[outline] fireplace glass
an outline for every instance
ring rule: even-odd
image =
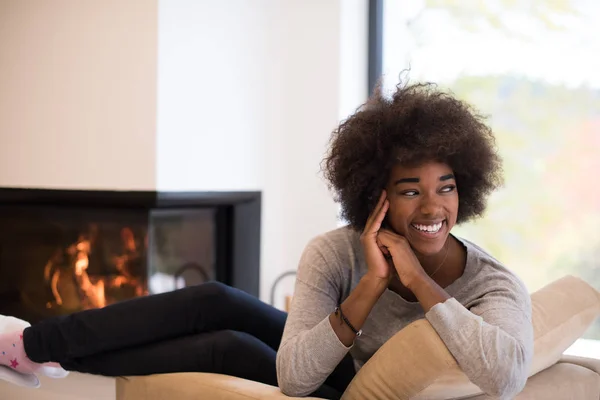
[[[178,209],[92,208],[88,207],[32,206],[3,206],[0,211],[0,314],[13,315],[34,322],[50,316],[67,314],[82,310],[101,307],[135,297],[164,292],[216,279],[216,208]]]

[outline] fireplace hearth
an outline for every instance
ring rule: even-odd
[[[258,297],[261,196],[259,192],[141,192],[89,191],[0,188],[0,314],[11,315],[33,322],[55,315],[63,315],[82,310],[101,307],[135,297],[164,292],[212,280],[221,281]]]

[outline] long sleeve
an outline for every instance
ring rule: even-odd
[[[302,255],[298,270],[293,298],[276,361],[278,383],[283,393],[292,396],[304,396],[313,392],[322,384],[348,352],[348,348],[341,343],[330,324],[328,317],[337,305],[340,294],[340,278],[331,267],[327,260],[335,260],[335,256],[323,241],[318,238],[309,244]]]
[[[511,399],[523,389],[526,383],[533,353],[533,330],[531,320],[531,306],[529,294],[523,286],[511,279],[507,278],[490,281],[489,285],[493,286],[489,292],[468,309],[452,298],[434,307],[425,315],[469,379],[487,394],[500,399]]]

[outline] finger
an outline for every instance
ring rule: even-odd
[[[381,226],[389,208],[389,200],[385,199],[383,204],[376,216],[376,217],[372,225],[371,230],[373,232],[378,232],[381,228]]]
[[[384,255],[388,255],[390,254],[388,248],[385,246],[383,244],[380,240],[378,236],[376,239],[376,241],[378,246]]]
[[[384,190],[383,189],[376,205],[371,213],[368,218],[365,227],[369,229],[378,214],[381,208],[384,204],[386,199],[386,191]]]
[[[385,200],[385,190],[383,190],[374,208],[371,212],[368,218],[365,226],[366,228],[371,226],[376,216],[383,205],[383,204]]]
[[[386,236],[384,231],[379,231],[377,234],[377,241],[378,245],[382,246],[387,248],[388,247],[390,243],[389,237],[387,235]]]
[[[394,232],[387,230],[380,230],[377,235],[380,243],[381,243],[389,249],[391,254],[392,251],[397,251],[400,249],[405,249],[406,247],[410,247],[410,245],[404,236],[398,234]]]
[[[388,249],[393,248],[399,243],[400,236],[388,230],[382,229],[377,234],[378,241],[384,246],[388,248]]]
[[[386,229],[384,228],[379,230],[379,234],[384,235],[389,238],[392,239],[399,239],[404,237],[388,229]]]

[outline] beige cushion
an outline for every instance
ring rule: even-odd
[[[580,338],[600,314],[600,293],[584,281],[572,276],[566,276],[552,283],[532,294],[532,302],[534,338],[534,356],[530,376],[556,363],[561,357],[564,351]]]
[[[425,320],[419,320],[399,332],[383,345],[358,373],[344,394],[343,400],[355,400],[367,398],[388,399],[430,399],[466,398],[481,393],[478,387],[471,383],[458,366],[455,360],[430,324]],[[567,276],[552,283],[532,294],[534,341],[534,356],[530,376],[555,364],[567,348],[582,335],[600,313],[600,294],[592,287],[578,278]]]
[[[162,374],[122,378],[117,379],[116,400],[196,400],[200,399],[223,400],[251,400],[256,399],[265,400],[300,399],[283,395],[277,387],[239,378],[219,374],[201,373],[176,373],[172,374]],[[315,398],[304,398],[301,400],[319,400]]]

